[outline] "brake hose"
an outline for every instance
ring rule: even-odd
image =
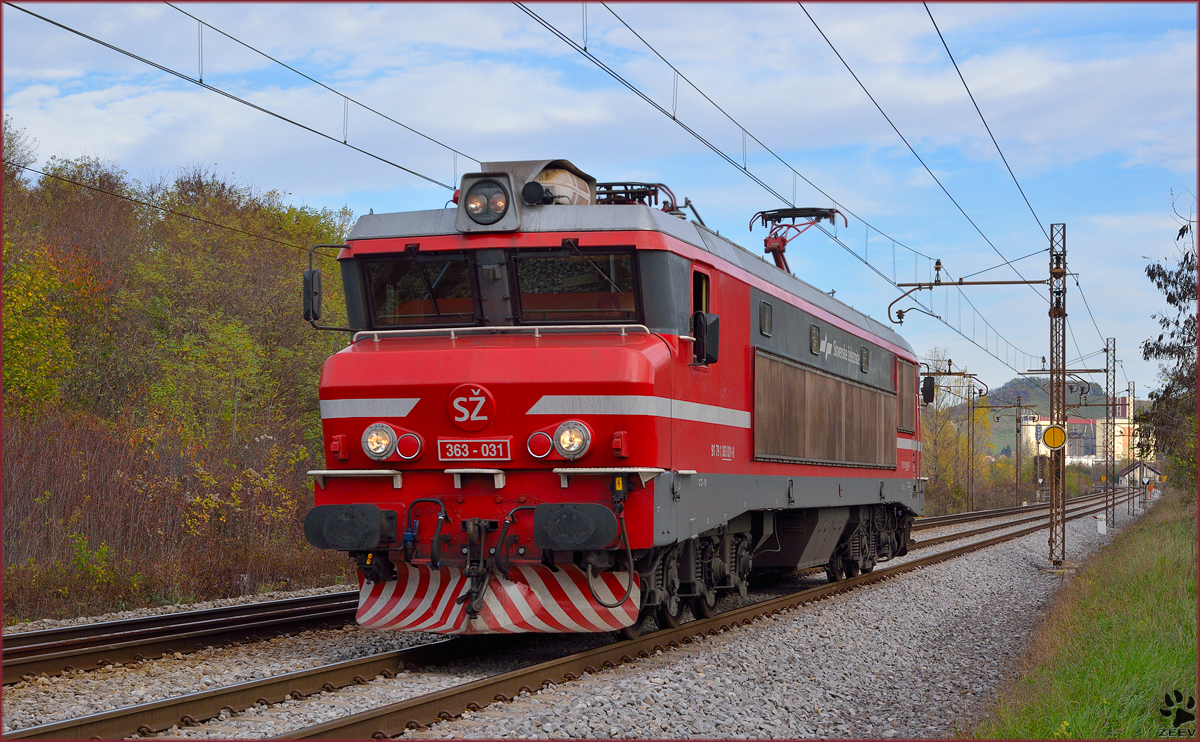
[[[433,569],[440,569],[441,547],[441,535],[442,527],[446,519],[444,511],[439,511],[438,517],[436,522],[432,546],[431,544],[430,564]]]
[[[535,510],[537,506],[526,505],[513,508],[507,515],[499,537],[495,562],[497,568],[506,579],[509,579],[509,574],[510,566],[508,562],[508,550],[507,537],[510,526],[514,523],[514,517],[517,512]]]
[[[413,525],[413,512],[414,506],[420,503],[429,503],[437,505],[439,509],[430,556],[431,567],[435,569],[440,568],[441,548],[441,534],[442,526],[449,517],[444,504],[441,500],[434,498],[418,498],[410,503],[407,514],[405,540],[407,541],[411,537],[414,544],[416,535]]]
[[[605,608],[614,609],[618,608],[628,601],[635,583],[634,565],[631,548],[628,536],[622,507],[618,515],[621,527],[621,536],[625,544],[627,556],[627,561],[629,572],[629,580],[624,594],[616,604],[605,603],[597,594],[592,583],[592,563],[587,565],[587,580],[590,593],[593,600]]]

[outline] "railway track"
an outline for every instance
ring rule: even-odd
[[[912,531],[917,531],[943,527],[949,525],[1006,516],[1008,515],[1030,513],[1049,510],[1049,503],[1034,503],[1036,504],[962,513],[918,518],[913,524]],[[1068,507],[1078,503],[1083,503],[1101,500],[1106,496],[1102,492],[1068,499],[1066,503]]]
[[[50,674],[160,656],[164,653],[189,652],[210,646],[257,640],[307,630],[340,626],[353,621],[358,599],[357,591],[335,593],[97,623],[18,633],[4,637],[3,678],[6,685],[30,675]]]
[[[3,683],[10,684],[31,675],[55,675],[63,672],[141,660],[175,652],[186,653],[207,647],[261,639],[312,629],[335,627],[353,622],[358,600],[356,591],[337,593],[105,622],[19,633],[4,637]],[[1012,512],[1033,512],[1032,508],[1005,509],[919,520],[913,530],[920,530],[962,521],[1001,517]]]
[[[77,669],[84,669],[160,656],[164,653],[188,653],[198,649],[295,633],[303,630],[336,627],[353,622],[357,603],[357,591],[337,593],[153,616],[19,633],[4,637],[3,683],[10,684],[30,675],[54,675]],[[919,519],[913,527],[914,532],[965,522],[1043,511],[1049,506],[1044,504]],[[1067,506],[1102,499],[1102,494],[1070,499]]]
[[[496,700],[508,700],[519,693],[557,683],[694,641],[697,636],[713,634],[816,600],[906,573],[1041,530],[1042,523],[848,579],[777,597],[631,640],[626,640],[395,703],[286,734],[291,739],[347,738],[390,736],[460,714],[463,710],[481,708]],[[488,637],[459,637],[282,675],[64,721],[19,729],[5,734],[12,739],[114,737],[156,733],[179,723],[192,724],[218,716],[222,710],[240,711],[259,703],[269,704],[362,683],[378,676],[473,656],[486,647]],[[1045,520],[1044,516],[1029,518],[928,540],[917,545],[925,547],[990,531],[1005,530],[1032,520]],[[1076,500],[1067,516],[1069,520],[1103,512],[1104,506]],[[1119,503],[1134,494],[1120,494]]]

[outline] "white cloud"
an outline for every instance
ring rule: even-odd
[[[982,110],[1043,221],[1070,221],[1074,255],[1099,323],[1129,351],[1152,332],[1146,314],[1127,307],[1158,305],[1151,286],[1141,278],[1142,255],[1168,254],[1173,231],[1167,189],[1194,182],[1196,165],[1196,11],[1194,6],[1130,6],[956,4],[931,6]],[[483,160],[565,156],[604,179],[662,180],[693,199],[709,224],[758,251],[762,232],[745,233],[748,215],[778,203],[684,132],[509,4],[359,4],[182,5],[186,10],[398,119]],[[614,5],[613,9],[720,105],[824,190],[897,239],[945,259],[958,275],[1000,262],[909,154],[798,7],[788,4]],[[264,187],[281,187],[312,203],[390,209],[441,206],[445,192],[391,168],[4,7],[4,107],[40,144],[40,155],[109,157],[136,174],[207,162]],[[1036,250],[1044,240],[1012,184],[921,5],[814,4],[806,7],[900,129],[996,245],[1009,257]],[[343,101],[207,29],[204,35],[204,78],[337,138],[343,133]],[[198,72],[196,23],[163,4],[31,4],[36,11],[189,75]],[[588,4],[588,48],[666,108],[675,96],[674,74],[599,4]],[[893,289],[815,233],[789,251],[807,279],[881,318]],[[351,105],[348,141],[442,181],[453,179],[454,158],[439,147]],[[1021,291],[972,294],[972,299],[1018,346],[1044,346],[1046,327]],[[741,133],[681,80],[676,105],[679,117],[740,163]],[[793,176],[751,141],[747,154],[752,170],[790,199]],[[532,8],[576,40],[584,36],[580,4],[534,4]],[[952,340],[936,327],[915,320],[903,329],[919,350]],[[832,205],[801,180],[796,189],[801,205]],[[873,263],[890,270],[890,250],[872,240]],[[1072,322],[1082,344],[1092,322],[1072,311]],[[838,231],[861,248],[862,223]],[[900,251],[898,274],[911,270],[911,257]]]

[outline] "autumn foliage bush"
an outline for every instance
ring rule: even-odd
[[[4,120],[3,471],[4,621],[71,615],[277,588],[327,584],[345,576],[345,559],[310,548],[303,538],[302,519],[313,498],[306,471],[321,465],[317,385],[321,364],[345,339],[313,330],[299,317],[299,278],[311,244],[341,242],[351,213],[291,206],[278,191],[258,192],[201,167],[184,170],[174,179],[139,184],[113,164],[90,158],[51,160],[40,167],[48,176],[24,176],[20,166],[33,163],[31,140]],[[108,195],[117,194],[241,230],[252,237]],[[330,310],[340,308],[337,285],[327,288]]]

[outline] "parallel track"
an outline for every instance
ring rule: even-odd
[[[353,620],[358,601],[358,591],[343,592],[89,624],[4,635],[3,678],[6,685],[32,674],[55,674],[74,669],[88,669],[116,662],[127,662],[174,652],[191,652],[204,647],[265,638],[312,629],[341,626]]]
[[[357,604],[357,591],[346,592],[144,617],[19,633],[4,637],[3,682],[9,685],[29,675],[54,675],[77,669],[89,669],[118,662],[124,663],[175,652],[187,653],[210,646],[228,644],[353,623]],[[1049,506],[1043,505],[1001,509],[919,519],[913,526],[914,532],[956,523],[1043,511]],[[1081,504],[1104,496],[1095,495],[1071,499],[1067,505]],[[952,539],[946,537],[931,543],[939,543]]]
[[[567,680],[659,651],[694,641],[697,636],[716,633],[823,598],[892,577],[1032,533],[1047,527],[1044,523],[849,579],[797,592],[654,633],[435,692],[286,734],[288,739],[353,738],[397,735],[405,729],[419,727],[460,714],[464,709],[478,709],[496,700],[509,700],[518,693]],[[15,739],[113,737],[155,733],[179,723],[192,723],[216,717],[222,709],[243,710],[259,702],[276,703],[290,696],[301,697],[325,690],[332,690],[403,670],[407,666],[419,667],[472,656],[486,647],[487,637],[460,637],[245,683],[65,721],[16,730],[4,736]],[[989,531],[1004,530],[1031,520],[1046,520],[1044,516],[982,528],[923,542],[917,546],[928,546]],[[1074,508],[1068,520],[1103,512],[1104,504]]]
[[[963,522],[982,520],[1009,515],[1048,511],[1049,503],[1036,503],[1030,505],[1009,507],[996,509],[918,518],[913,525],[912,530],[917,531],[946,526]],[[1066,503],[1068,507],[1074,504],[1083,503],[1104,498],[1105,494],[1101,492],[1068,499]]]

